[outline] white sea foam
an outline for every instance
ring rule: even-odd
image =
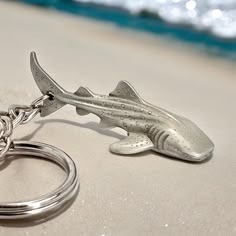
[[[184,24],[191,25],[199,30],[206,30],[219,37],[224,38],[236,38],[236,0],[74,0],[78,2],[99,4],[101,5],[120,8],[124,9],[128,11],[132,14],[138,14],[143,11],[155,14],[163,19],[163,20],[173,24]]]

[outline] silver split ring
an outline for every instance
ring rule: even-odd
[[[44,218],[63,208],[66,204],[73,200],[77,193],[79,188],[79,181],[75,164],[71,158],[65,153],[57,148],[43,143],[34,142],[14,141],[14,148],[10,149],[6,156],[6,158],[10,156],[29,156],[35,158],[39,158],[49,160],[59,165],[66,172],[67,176],[66,180],[59,187],[53,191],[47,194],[37,198],[28,201],[24,201],[4,203],[0,203],[0,219],[19,219],[35,217],[42,216]]]

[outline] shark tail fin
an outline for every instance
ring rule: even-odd
[[[85,87],[81,86],[74,94],[81,97],[94,97],[95,95],[92,91]],[[76,110],[77,114],[82,116],[87,115],[91,112],[89,112],[83,109],[77,107]]]
[[[35,52],[31,52],[30,57],[30,66],[34,79],[36,83],[43,95],[53,94],[56,95],[60,94],[65,93],[65,90],[58,85],[42,68],[38,62],[37,57]],[[44,101],[44,104],[41,110],[41,116],[43,117],[48,115],[54,112],[59,109],[65,105],[63,102],[59,101],[55,98],[49,98]]]

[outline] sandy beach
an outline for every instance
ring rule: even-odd
[[[29,64],[29,52],[36,51],[42,66],[62,87],[71,92],[76,91],[81,84],[100,94],[107,94],[113,90],[120,80],[128,80],[144,99],[153,104],[193,120],[214,142],[216,147],[213,158],[201,164],[192,164],[161,156],[153,152],[130,156],[118,156],[109,152],[109,145],[125,137],[125,133],[121,129],[103,130],[98,127],[99,119],[93,115],[80,117],[76,113],[74,107],[67,106],[46,118],[37,117],[33,122],[16,130],[15,138],[20,139],[44,142],[60,148],[69,154],[74,159],[79,171],[81,188],[77,198],[69,209],[53,219],[40,224],[28,223],[12,223],[0,222],[0,235],[58,235],[98,235],[102,236],[119,235],[236,235],[236,155],[234,150],[236,123],[236,110],[234,104],[236,100],[236,73],[235,62],[211,55],[206,52],[169,38],[121,28],[109,23],[98,22],[85,18],[21,4],[0,1],[0,45],[1,79],[0,98],[1,110],[6,110],[10,104],[28,104],[41,95],[31,75]],[[0,202],[28,199],[48,192],[58,185],[65,177],[60,169],[44,161],[24,158],[12,161],[9,165],[0,167]]]

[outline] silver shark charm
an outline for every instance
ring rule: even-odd
[[[37,60],[36,54],[33,52],[30,59],[31,70],[36,83],[43,94],[50,95],[50,99],[45,100],[44,105],[41,111],[41,116],[46,116],[54,112],[67,104],[72,105],[76,107],[76,112],[80,115],[85,115],[92,113],[101,118],[100,126],[104,128],[108,128],[119,127],[127,131],[128,137],[120,141],[110,145],[110,151],[119,154],[134,154],[149,150],[153,150],[162,154],[181,159],[195,162],[204,160],[212,154],[214,149],[214,144],[194,123],[187,119],[150,104],[143,100],[129,83],[125,81],[120,81],[115,90],[108,95],[99,95],[94,93],[86,87],[81,87],[74,93],[67,92],[62,88],[42,69]]]

